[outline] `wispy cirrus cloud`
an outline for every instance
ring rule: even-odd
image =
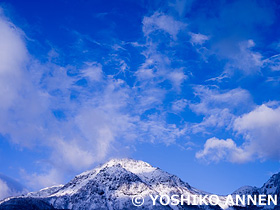
[[[145,114],[149,110],[158,108],[164,100],[166,91],[157,85],[162,81],[168,80],[177,90],[186,77],[181,69],[173,69],[168,75],[169,62],[167,57],[162,59],[162,55],[152,50],[153,45],[148,47],[147,58],[136,74],[138,75],[139,85],[131,86],[118,74],[109,74],[104,72],[104,68],[108,63],[101,63],[94,61],[83,63],[81,67],[63,66],[53,63],[51,57],[47,62],[42,62],[31,56],[27,49],[23,32],[2,16],[0,23],[1,28],[0,43],[2,47],[0,51],[3,61],[0,65],[0,78],[2,87],[0,91],[1,107],[0,132],[9,140],[24,149],[42,148],[49,151],[44,160],[37,160],[37,170],[33,173],[22,170],[22,175],[32,187],[39,188],[63,182],[64,176],[69,171],[76,173],[90,167],[94,164],[107,158],[115,151],[115,156],[127,152],[124,145],[129,145],[136,140],[169,144],[175,142],[178,137],[182,136],[183,131],[174,124],[167,124],[165,114],[161,116],[155,113]],[[153,30],[163,30],[175,37],[180,29],[180,24],[174,28],[170,27],[166,28],[161,25],[161,18],[177,22],[171,18],[160,15],[155,15],[155,23],[151,23]],[[151,78],[141,75],[141,71],[148,71],[149,67],[153,68],[153,74]],[[109,62],[114,62],[119,70],[123,71],[118,59],[113,59]],[[44,162],[44,168],[40,166],[42,162]],[[48,54],[53,57],[54,53]]]
[[[199,98],[199,102],[190,102],[188,106],[189,106],[192,111],[200,115],[204,116],[202,122],[194,124],[192,127],[194,133],[201,132],[206,132],[210,128],[225,128],[229,129],[237,115],[243,112],[251,106],[253,105],[251,96],[249,92],[243,89],[239,88],[228,90],[220,90],[214,87],[210,88],[206,86],[194,86],[194,94]],[[239,107],[243,107],[242,109]]]
[[[157,33],[160,31],[164,32],[166,33],[172,37],[172,39],[176,40],[177,38],[178,33],[187,26],[185,23],[175,20],[173,16],[167,15],[163,13],[159,12],[155,12],[153,15],[148,17],[149,16],[144,17],[143,22],[143,32],[145,36],[149,36],[150,34]]]
[[[217,76],[227,74],[226,78],[234,76],[241,73],[247,76],[249,75],[260,74],[264,67],[264,61],[267,57],[260,48],[264,41],[269,41],[262,39],[265,30],[269,30],[271,29],[276,18],[274,7],[274,3],[270,1],[265,2],[259,2],[248,0],[244,1],[224,2],[217,2],[214,4],[206,3],[199,7],[197,12],[193,14],[189,26],[190,30],[195,29],[196,33],[190,33],[192,43],[199,42],[203,43],[203,42],[207,41],[207,47],[204,46],[198,53],[200,53],[205,61],[214,56],[221,62],[222,60],[225,64],[223,72],[218,72]],[[199,1],[193,2],[194,6],[198,6]],[[257,17],[256,14],[263,14]],[[212,39],[207,40],[208,36]],[[203,12],[207,10],[212,12]],[[256,30],[256,28],[261,28],[260,30]]]
[[[255,46],[255,42],[252,40],[248,40],[239,43],[239,52],[235,54],[232,55],[229,60],[230,60],[225,67],[225,72],[231,75],[234,71],[238,70],[242,71],[246,74],[251,74],[260,73],[261,70],[263,66],[264,60],[263,62],[263,57],[260,53],[253,50],[251,49]]]

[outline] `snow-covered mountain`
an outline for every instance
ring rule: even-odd
[[[260,188],[250,186],[246,186],[242,187],[235,191],[234,192],[233,194],[252,194],[250,195],[259,194],[279,194],[280,192],[280,173],[276,173],[278,174],[275,174]]]
[[[240,188],[233,193],[233,195],[239,194],[240,195],[258,195],[262,194],[271,195],[277,195],[277,203],[279,203],[280,205],[280,173],[276,173],[278,174],[275,174],[260,188],[249,186],[245,186]],[[275,207],[272,205],[270,206],[265,208],[268,209],[272,209]],[[280,209],[280,207],[278,206],[274,208],[276,209]]]
[[[31,205],[36,209],[101,209],[115,210],[126,209],[216,209],[227,209],[228,207],[225,203],[225,196],[220,196],[218,205],[214,206],[196,205],[187,205],[187,202],[182,205],[161,205],[158,199],[153,206],[153,200],[148,196],[153,195],[153,197],[163,195],[184,195],[185,197],[197,195],[212,195],[194,188],[177,177],[152,166],[146,162],[129,159],[113,159],[105,164],[76,176],[73,180],[66,184],[43,189],[37,192],[30,193],[24,196],[7,199],[0,203],[0,209],[31,209],[26,207],[26,203]],[[261,190],[279,190],[279,176],[274,176],[261,188],[255,190],[258,192],[266,192]],[[146,202],[140,207],[133,206],[132,200],[133,196],[142,196]],[[235,192],[235,194],[242,193],[252,193],[255,188],[247,187]],[[251,207],[241,208],[243,207],[230,207],[232,209],[255,209]],[[191,199],[191,204],[194,204],[195,200]]]
[[[274,174],[260,189],[260,193],[265,194],[279,194],[280,192],[280,173],[276,173],[278,174]]]

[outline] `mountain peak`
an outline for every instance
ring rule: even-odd
[[[275,174],[261,187],[261,192],[267,194],[272,194],[279,193],[280,191],[280,172]]]
[[[233,192],[232,194],[235,195],[243,195],[256,194],[257,191],[258,193],[259,188],[251,186],[244,186],[242,187],[241,187]]]
[[[93,178],[101,171],[111,168],[115,168],[115,171],[117,168],[121,168],[129,172],[140,176],[143,175],[151,173],[159,169],[157,168],[156,168],[145,162],[140,160],[136,160],[129,158],[114,158],[116,159],[112,159],[105,163],[95,168],[88,171],[82,173],[76,176],[76,178],[86,177],[89,178]],[[110,169],[111,173],[114,173],[114,171]]]
[[[129,158],[123,158],[119,159],[112,159],[106,163],[101,166],[104,167],[111,167],[117,165],[119,165],[128,171],[129,171],[135,174],[138,174],[151,172],[156,170],[158,168],[156,168],[145,162],[140,160],[136,160]]]
[[[273,180],[277,182],[278,181],[279,183],[280,179],[280,172],[279,172],[275,174],[269,179],[272,180]]]

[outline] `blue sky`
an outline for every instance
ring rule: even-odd
[[[178,176],[193,186],[203,190],[219,194],[230,193],[242,185],[261,186],[272,174],[280,171],[280,83],[280,33],[279,20],[280,8],[276,1],[201,1],[197,0],[151,1],[98,1],[63,1],[21,1],[11,0],[0,3],[0,172],[19,181],[31,190],[60,183],[65,183],[75,175],[111,158],[120,157],[130,157],[146,161]]]

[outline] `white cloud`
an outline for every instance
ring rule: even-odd
[[[165,75],[168,71],[170,67],[171,60],[165,55],[158,52],[156,48],[157,47],[156,45],[151,43],[143,53],[145,57],[145,62],[143,62],[139,69],[135,73],[139,81],[148,82],[155,80],[155,79],[160,80],[165,79]]]
[[[264,66],[266,66],[272,70],[273,71],[280,71],[280,54],[276,54],[278,55],[274,55],[264,60]]]
[[[234,123],[234,130],[238,132],[239,134],[243,135],[246,140],[246,149],[250,152],[255,154],[258,158],[263,159],[273,159],[280,160],[280,137],[279,139],[280,133],[280,107],[270,107],[265,104],[263,104],[252,111],[236,119]]]
[[[235,115],[243,113],[252,106],[252,100],[249,92],[243,89],[239,88],[234,89],[225,91],[220,90],[217,88],[211,88],[204,86],[195,86],[194,89],[194,94],[201,100],[197,103],[193,102],[189,104],[190,109],[197,114],[204,115],[203,122],[193,125],[193,133],[202,132],[206,132],[205,128],[210,127],[231,127],[232,123],[235,118]]]
[[[188,77],[184,74],[183,70],[179,69],[180,70],[175,70],[168,75],[169,79],[172,83],[174,88],[178,90],[180,90],[181,85],[187,78]]]
[[[38,190],[47,187],[53,186],[64,183],[63,176],[65,172],[64,172],[58,168],[48,168],[45,172],[29,174],[25,170],[21,170],[21,174],[27,181],[28,186],[33,189],[37,189]]]
[[[136,97],[137,104],[136,102],[135,108],[136,106],[138,113],[142,114],[143,113],[146,111],[155,107],[157,107],[159,108],[162,104],[166,94],[166,91],[157,87],[154,87],[153,85],[149,86],[140,92],[142,93],[140,94]]]
[[[241,163],[248,161],[250,158],[250,154],[249,154],[242,149],[242,148],[238,147],[232,139],[227,139],[225,140],[214,137],[209,139],[208,139],[204,145],[204,149],[203,150],[196,153],[196,158],[205,160],[208,162],[218,162],[221,160],[225,160],[230,162],[234,162]]]
[[[204,117],[202,122],[198,123],[194,123],[192,126],[192,132],[195,133],[199,133],[201,132],[206,134],[207,133],[211,133],[211,130],[206,129],[209,128],[220,128],[224,127],[227,129],[231,127],[232,125],[233,120],[235,119],[235,115],[231,113],[229,109],[228,108],[225,108],[221,109],[216,109],[211,111],[211,115],[210,113],[208,114]]]
[[[204,44],[208,39],[209,41],[209,37],[205,35],[198,33],[194,33],[190,32],[189,34],[191,37],[190,42],[194,45],[200,45]]]
[[[73,168],[79,170],[87,168],[91,166],[95,161],[99,159],[99,157],[95,157],[94,154],[102,155],[106,155],[107,154],[106,150],[105,152],[101,150],[100,152],[93,153],[90,149],[84,148],[80,148],[82,147],[80,142],[72,140],[73,141],[65,141],[61,139],[56,139],[53,143],[56,145],[53,152],[51,159],[54,162],[52,163],[58,166],[56,167],[63,167],[66,169]],[[95,145],[91,145],[92,148]]]
[[[149,36],[150,34],[159,30],[163,31],[167,33],[168,33],[175,41],[179,32],[179,31],[186,27],[186,24],[176,20],[171,16],[167,15],[164,14],[159,12],[155,12],[152,16],[148,17],[144,17],[143,22],[143,31],[145,36]]]
[[[20,195],[27,193],[28,191],[22,187],[19,183],[12,179],[7,177],[0,174],[0,200],[4,199],[8,197]]]
[[[9,188],[5,182],[0,179],[0,200],[1,200],[10,196],[11,196],[11,193]]]
[[[171,46],[165,46],[168,48],[165,53],[160,51],[158,48],[159,43],[164,42],[163,40],[157,37],[153,37],[147,40],[145,46],[141,46],[142,50],[142,54],[145,58],[144,62],[143,62],[135,73],[138,82],[140,87],[148,89],[150,88],[155,89],[159,84],[168,81],[172,86],[171,90],[180,91],[182,85],[188,78],[184,71],[184,68],[174,68],[172,64],[180,62],[173,56],[168,55],[168,52],[173,50]],[[143,29],[144,35],[146,30]]]
[[[228,54],[228,57],[229,61],[225,67],[225,71],[229,74],[237,70],[241,70],[242,71],[246,74],[252,74],[260,72],[261,68],[262,68],[264,63],[262,54],[256,51],[252,48],[256,45],[254,41],[252,40],[245,40],[247,41],[240,42],[239,45],[239,49],[235,52],[231,52],[231,54]]]
[[[88,63],[86,68],[82,69],[81,72],[83,75],[83,76],[87,78],[91,81],[100,81],[104,78],[101,77],[103,77],[103,73],[101,64],[100,64],[93,62],[95,63]]]
[[[137,129],[139,129],[138,136],[142,141],[146,141],[154,143],[164,143],[168,145],[175,143],[177,139],[183,136],[184,136],[185,132],[186,132],[185,128],[179,128],[174,124],[169,124],[164,121],[160,115],[154,114],[155,115],[150,115],[147,120],[145,120],[139,121]]]
[[[227,62],[224,68],[224,70],[220,76],[209,79],[208,81],[222,81],[223,79],[231,77],[236,71],[240,71],[247,75],[267,73],[265,70],[266,68],[272,71],[280,71],[280,57],[278,53],[269,57],[265,57],[265,55],[258,51],[256,47],[258,45],[251,39],[236,42],[236,40],[228,40],[222,40],[219,42],[214,44],[207,52],[208,53],[207,58],[211,55],[215,54],[221,59],[225,59]]]
[[[194,88],[194,94],[200,98],[200,103],[194,103],[190,105],[193,110],[197,113],[201,113],[204,114],[208,113],[213,109],[229,108],[232,109],[237,107],[241,104],[247,104],[251,99],[250,93],[246,90],[245,89],[237,88],[229,90],[224,90],[224,91],[217,88],[210,88],[206,86],[197,86],[195,87]]]
[[[176,112],[180,112],[184,110],[188,104],[188,101],[186,99],[183,99],[175,101],[172,103],[172,110]]]
[[[15,26],[3,17],[0,17],[0,24],[1,31],[0,38],[0,101],[1,99],[0,108],[0,132],[3,134],[8,135],[13,142],[27,146],[31,146],[36,141],[44,136],[43,122],[41,121],[46,113],[49,102],[49,97],[47,93],[40,91],[33,79],[37,77],[38,71],[33,72],[32,67],[28,72],[27,65],[32,66],[30,57],[25,46],[24,40],[22,35],[23,33]]]
[[[279,106],[272,108],[265,104],[264,105],[259,106],[252,111],[241,116],[235,119],[233,129],[235,131],[240,135],[242,135],[245,140],[241,146],[237,146],[232,139],[222,140],[215,138],[208,139],[204,145],[204,149],[196,154],[196,157],[200,159],[204,159],[210,162],[212,161],[217,162],[221,160],[225,160],[230,162],[234,162],[241,163],[256,160],[258,159],[263,160],[272,159],[280,161],[280,138],[279,140],[280,132],[280,108]]]
[[[1,30],[0,41],[0,99],[1,97],[0,109],[5,109],[15,102],[14,101],[17,97],[17,91],[19,91],[22,84],[21,76],[22,76],[21,68],[24,68],[24,66],[27,62],[27,51],[24,43],[22,40],[22,32],[18,29],[10,22],[6,20],[0,16],[0,26]]]

